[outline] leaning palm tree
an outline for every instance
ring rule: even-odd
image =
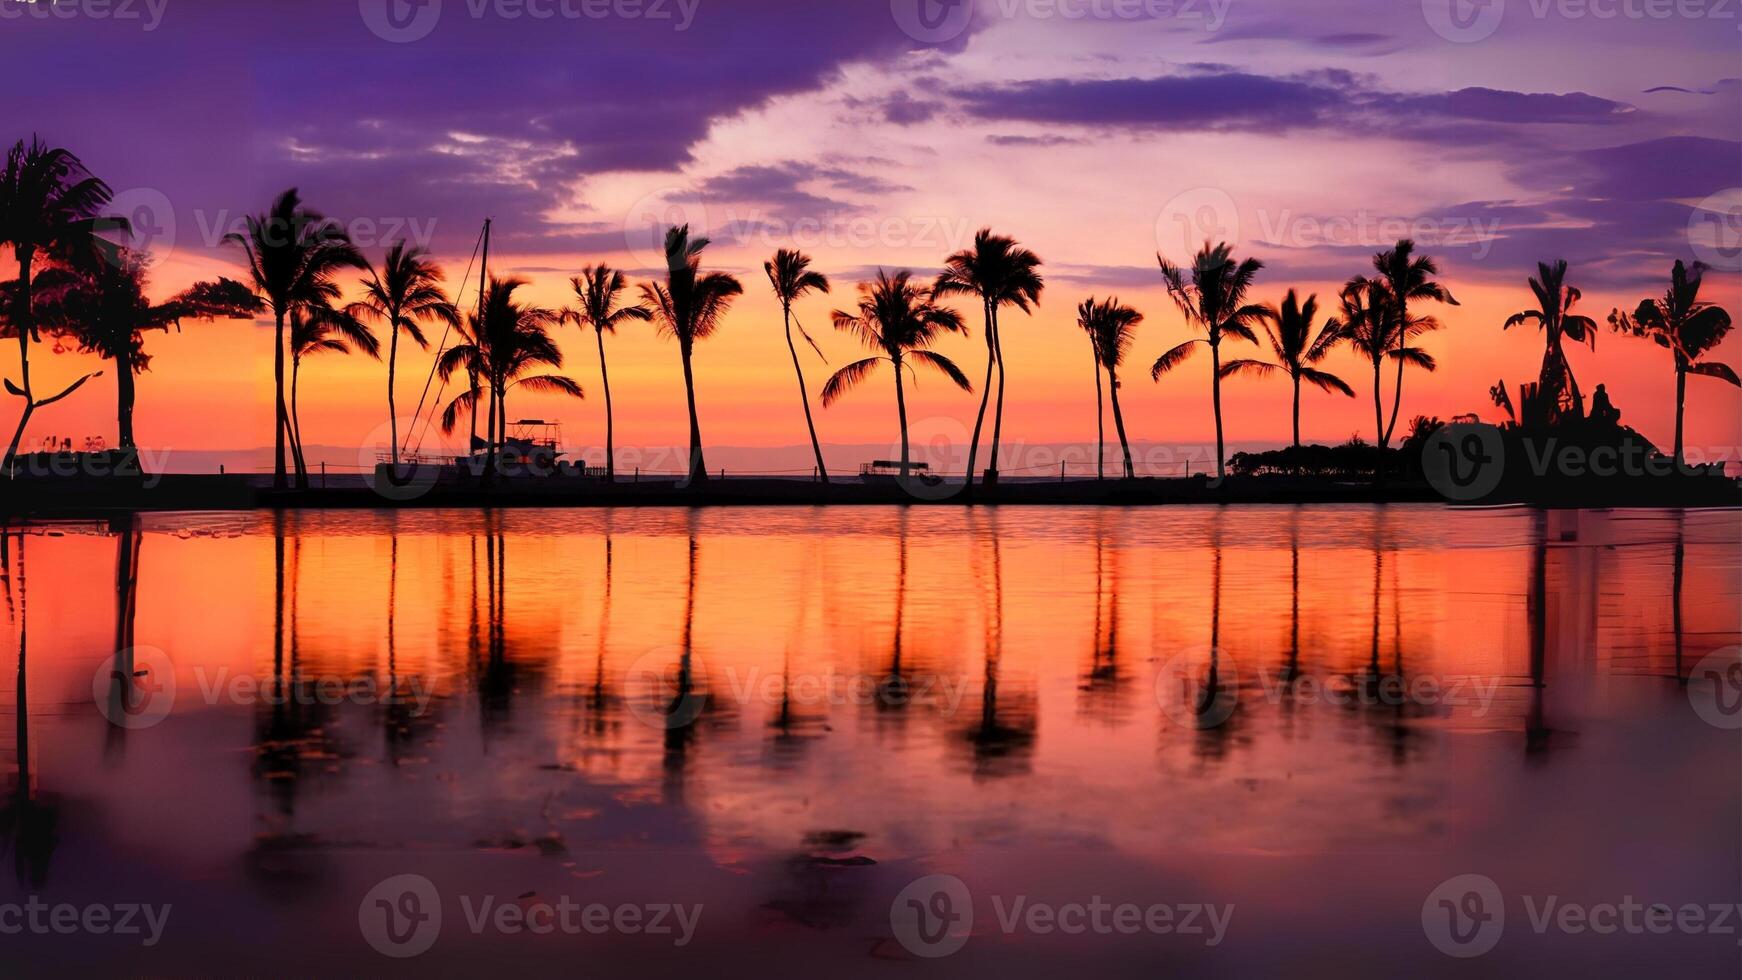
[[[461,412],[473,408],[486,393],[490,398],[487,427],[485,477],[495,473],[498,450],[507,438],[506,396],[513,388],[583,397],[580,385],[564,375],[527,373],[540,366],[561,368],[563,357],[548,331],[563,320],[560,313],[518,302],[513,294],[527,282],[519,278],[492,279],[483,297],[482,315],[473,315],[467,342],[451,347],[438,358],[437,368],[444,381],[460,370],[483,383],[471,385],[450,402],[439,420],[444,433],[452,433]]]
[[[341,292],[334,278],[341,269],[365,267],[365,261],[340,224],[304,206],[294,187],[280,194],[265,213],[246,217],[244,231],[228,233],[223,241],[240,246],[245,252],[254,291],[273,315],[275,326],[274,374],[276,403],[274,489],[286,488],[286,440],[290,425],[285,383],[286,320],[297,306],[330,306]],[[297,484],[300,489],[307,486],[306,471],[297,468]]]
[[[1528,283],[1538,302],[1538,307],[1513,314],[1502,325],[1502,330],[1528,322],[1536,322],[1545,334],[1545,352],[1538,380],[1538,389],[1554,406],[1556,416],[1584,417],[1583,399],[1562,347],[1563,337],[1595,347],[1597,326],[1592,318],[1571,313],[1571,308],[1581,297],[1580,290],[1564,283],[1569,264],[1563,259],[1551,264],[1538,262],[1538,276],[1529,278]]]
[[[731,275],[720,272],[702,273],[699,256],[709,243],[706,237],[690,238],[689,225],[667,229],[664,243],[667,271],[667,283],[645,283],[641,285],[642,296],[660,332],[678,339],[684,374],[690,427],[688,483],[705,481],[707,477],[696,405],[692,358],[694,343],[714,335],[733,300],[744,291],[739,281]]]
[[[881,361],[893,364],[901,439],[900,476],[906,479],[910,468],[910,449],[902,374],[914,362],[933,368],[966,392],[972,390],[970,381],[950,359],[928,348],[942,332],[966,332],[960,314],[936,303],[936,293],[914,283],[906,269],[889,276],[880,269],[876,281],[859,285],[860,300],[855,311],[835,310],[832,316],[835,328],[856,335],[875,355],[846,365],[830,377],[821,391],[821,402],[826,409],[868,376]]]
[[[381,345],[370,329],[349,312],[320,304],[299,304],[291,310],[290,336],[292,361],[289,400],[291,447],[299,474],[306,473],[307,467],[297,402],[301,364],[304,358],[324,353],[347,354],[356,349],[378,360]]]
[[[1355,393],[1341,378],[1316,367],[1343,338],[1331,319],[1314,337],[1313,330],[1317,314],[1316,295],[1309,295],[1304,302],[1298,300],[1295,290],[1289,289],[1279,308],[1265,308],[1264,325],[1276,362],[1245,358],[1230,361],[1220,369],[1225,377],[1242,371],[1265,376],[1278,369],[1287,373],[1293,384],[1292,415],[1293,447],[1300,448],[1300,394],[1303,380],[1327,391],[1336,391],[1352,398]]]
[[[1250,325],[1264,316],[1264,307],[1246,302],[1245,296],[1263,262],[1252,257],[1236,263],[1229,243],[1211,245],[1207,240],[1195,257],[1189,271],[1180,269],[1158,253],[1157,258],[1168,293],[1191,326],[1206,335],[1180,344],[1158,357],[1151,370],[1154,381],[1187,359],[1200,343],[1209,346],[1212,357],[1212,401],[1216,432],[1216,468],[1218,480],[1225,475],[1225,448],[1221,404],[1221,369],[1220,346],[1227,335],[1256,344],[1256,336]]]
[[[1097,385],[1102,369],[1106,373],[1117,434],[1122,447],[1124,479],[1131,479],[1135,476],[1131,453],[1118,398],[1120,384],[1117,371],[1134,339],[1135,327],[1144,320],[1142,314],[1131,307],[1121,304],[1115,296],[1096,304],[1092,297],[1079,306],[1079,325],[1091,336],[1097,360]]]
[[[4,381],[7,390],[25,402],[0,470],[9,473],[27,425],[35,410],[69,395],[93,375],[85,374],[54,395],[38,399],[33,387],[29,358],[31,342],[41,340],[33,309],[32,294],[33,266],[39,258],[51,263],[65,261],[106,245],[95,233],[107,227],[126,228],[125,220],[98,217],[112,198],[109,186],[91,175],[77,156],[63,148],[50,148],[34,137],[28,145],[21,139],[7,153],[4,169],[0,171],[0,244],[11,247],[19,272],[4,313],[8,328],[17,335],[20,359],[20,382]]]
[[[996,483],[1004,392],[1004,372],[998,311],[1007,304],[1029,313],[1031,305],[1037,306],[1044,283],[1037,270],[1042,260],[1030,250],[1021,247],[1010,237],[993,234],[988,227],[977,231],[972,247],[958,251],[947,258],[944,269],[932,287],[936,295],[975,295],[982,301],[988,356],[986,380],[969,449],[966,486],[972,488],[976,454],[992,386],[993,368],[998,368],[998,390],[988,468],[983,483]]]
[[[618,324],[632,320],[645,322],[651,319],[651,313],[641,305],[617,306],[617,298],[629,285],[623,273],[602,263],[586,270],[582,276],[571,277],[570,284],[579,302],[578,307],[565,311],[564,317],[582,327],[591,326],[596,332],[606,412],[605,482],[614,482],[614,423],[603,336],[606,332],[614,333]]]
[[[384,324],[389,333],[387,368],[387,401],[389,413],[391,446],[390,456],[393,466],[399,465],[400,444],[398,439],[395,397],[397,349],[402,331],[422,349],[428,350],[429,344],[422,331],[420,322],[440,323],[451,328],[460,327],[460,315],[441,287],[442,274],[423,247],[409,247],[401,240],[390,247],[379,270],[367,265],[363,298],[349,307],[354,316],[371,318]]]
[[[820,481],[827,484],[828,477],[808,400],[808,393],[793,338],[793,327],[796,321],[791,312],[793,301],[812,291],[830,292],[829,280],[822,274],[808,269],[811,257],[795,250],[779,249],[771,260],[764,262],[764,269],[782,309],[786,339],[800,390],[802,404]],[[824,354],[800,324],[798,331],[822,359]]]
[[[1391,249],[1375,254],[1372,261],[1379,278],[1385,282],[1394,300],[1393,314],[1400,326],[1394,331],[1393,340],[1399,350],[1409,346],[1412,324],[1421,325],[1416,329],[1438,329],[1439,323],[1430,317],[1412,318],[1408,308],[1413,300],[1433,300],[1455,306],[1459,305],[1450,292],[1431,277],[1438,275],[1437,265],[1431,257],[1414,255],[1415,242],[1409,239],[1399,239]],[[1399,415],[1404,364],[1411,359],[1399,356],[1397,362],[1394,396],[1390,417],[1383,434],[1382,445],[1389,442]]]
[[[1674,460],[1680,465],[1684,455],[1683,423],[1686,379],[1689,374],[1719,378],[1733,385],[1742,386],[1742,381],[1731,367],[1721,362],[1700,360],[1721,342],[1732,326],[1731,316],[1725,309],[1697,299],[1706,266],[1696,261],[1691,271],[1678,259],[1672,267],[1670,286],[1662,298],[1642,300],[1631,315],[1617,311],[1610,314],[1609,323],[1617,330],[1648,339],[1672,352],[1676,373]]]
[[[1104,420],[1105,415],[1102,376],[1102,358],[1098,339],[1093,323],[1093,316],[1096,305],[1094,299],[1090,297],[1079,304],[1077,326],[1085,332],[1090,342],[1095,375],[1097,398],[1097,441],[1096,480],[1104,480],[1104,451],[1105,447]]]

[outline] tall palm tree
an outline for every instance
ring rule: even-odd
[[[228,233],[223,241],[241,246],[246,255],[253,288],[273,316],[275,324],[274,374],[276,403],[274,489],[286,488],[286,440],[290,425],[285,386],[286,324],[291,311],[299,306],[328,306],[340,297],[335,275],[345,268],[365,268],[365,260],[340,224],[304,206],[294,187],[282,192],[264,213],[246,217],[244,231]],[[297,468],[297,488],[307,487],[307,472]]]
[[[1529,278],[1528,283],[1537,300],[1538,307],[1513,314],[1503,323],[1502,330],[1528,322],[1536,322],[1545,334],[1545,353],[1538,379],[1539,390],[1555,404],[1557,415],[1564,413],[1574,418],[1583,418],[1583,399],[1562,347],[1563,337],[1595,347],[1597,325],[1591,317],[1570,313],[1571,309],[1581,296],[1581,290],[1564,284],[1569,264],[1563,259],[1550,264],[1539,262],[1537,276]]]
[[[1221,405],[1221,344],[1227,335],[1256,344],[1256,336],[1250,325],[1263,317],[1265,308],[1244,299],[1263,262],[1250,257],[1236,263],[1229,243],[1211,245],[1207,240],[1195,257],[1189,271],[1180,269],[1158,253],[1157,258],[1167,291],[1190,325],[1206,335],[1180,344],[1158,357],[1151,370],[1154,381],[1187,359],[1200,343],[1209,346],[1212,357],[1212,399],[1216,431],[1216,468],[1218,480],[1225,475],[1225,447]]]
[[[798,382],[805,417],[821,482],[828,483],[828,477],[808,400],[808,393],[793,338],[794,319],[791,310],[794,301],[812,291],[827,293],[830,289],[829,280],[822,274],[808,269],[811,257],[795,250],[779,249],[771,260],[764,262],[764,269],[782,309],[786,339]],[[820,349],[799,324],[799,333],[826,362]]]
[[[1648,339],[1673,353],[1676,374],[1674,459],[1679,465],[1684,459],[1684,413],[1686,378],[1690,374],[1717,378],[1742,387],[1742,381],[1730,366],[1716,361],[1701,361],[1702,357],[1716,347],[1732,327],[1731,316],[1725,309],[1697,299],[1706,266],[1696,261],[1690,270],[1678,259],[1671,268],[1671,284],[1662,299],[1643,299],[1631,315],[1617,311],[1610,314],[1609,321],[1614,329]]]
[[[1381,367],[1388,360],[1413,364],[1431,372],[1437,367],[1434,357],[1409,342],[1421,333],[1439,327],[1431,316],[1411,316],[1409,325],[1400,327],[1393,296],[1384,281],[1357,276],[1349,280],[1340,292],[1340,313],[1327,324],[1326,330],[1333,329],[1358,352],[1368,359],[1372,366],[1376,448],[1382,454],[1388,444],[1386,421],[1383,407]],[[1376,475],[1383,469],[1382,461]]]
[[[891,276],[880,270],[875,282],[859,284],[860,299],[856,311],[835,310],[832,317],[835,328],[856,335],[875,355],[846,365],[830,377],[821,391],[821,402],[826,409],[869,375],[881,361],[893,364],[901,439],[900,475],[909,476],[910,450],[902,372],[914,362],[933,368],[966,392],[972,390],[970,381],[950,359],[928,348],[942,332],[966,332],[960,314],[936,303],[936,293],[912,282],[910,271],[902,270]]]
[[[603,336],[607,332],[615,333],[617,325],[631,320],[644,322],[651,319],[651,312],[641,305],[617,306],[618,296],[627,288],[628,282],[623,273],[602,263],[584,271],[583,275],[570,278],[570,284],[579,302],[578,306],[565,312],[564,317],[583,327],[591,326],[596,332],[607,419],[605,450],[605,482],[614,482],[614,423]]]
[[[1097,360],[1097,384],[1101,370],[1106,372],[1116,429],[1122,447],[1124,479],[1133,479],[1135,475],[1131,454],[1118,397],[1120,383],[1116,372],[1134,340],[1135,327],[1144,320],[1142,314],[1112,297],[1098,303],[1091,297],[1079,305],[1079,326],[1088,332],[1092,340]]]
[[[975,295],[982,301],[988,356],[986,380],[969,449],[966,486],[972,488],[976,455],[992,385],[994,366],[998,373],[997,398],[989,463],[983,483],[996,483],[1004,391],[1004,372],[998,310],[1007,305],[1029,312],[1031,306],[1037,306],[1044,283],[1037,271],[1042,259],[1008,236],[994,235],[988,227],[977,231],[972,247],[958,251],[947,258],[943,272],[937,278],[932,291],[938,295]]]
[[[397,435],[397,420],[395,400],[397,349],[401,332],[407,335],[423,350],[430,346],[420,327],[421,322],[439,323],[454,328],[460,327],[460,315],[443,290],[441,271],[422,247],[409,247],[401,240],[390,247],[379,270],[365,263],[364,297],[350,307],[352,315],[380,321],[389,332],[387,368],[387,398],[389,414],[392,465],[399,465],[400,444]]]
[[[1094,330],[1092,317],[1096,305],[1094,299],[1090,297],[1079,304],[1077,324],[1080,329],[1084,330],[1090,342],[1095,375],[1097,396],[1097,441],[1096,480],[1104,480],[1104,453],[1105,443],[1104,432],[1105,400],[1103,392],[1101,356],[1098,339]]]
[[[91,175],[77,156],[63,148],[51,148],[34,137],[28,145],[20,139],[7,153],[4,169],[0,171],[0,243],[11,247],[19,270],[5,315],[9,327],[17,336],[20,359],[20,382],[4,381],[8,391],[24,400],[24,405],[0,470],[9,474],[29,420],[36,409],[68,396],[93,375],[85,374],[51,397],[38,399],[33,386],[29,362],[30,344],[41,339],[34,315],[32,296],[33,267],[38,258],[54,264],[105,246],[96,233],[106,228],[126,228],[125,220],[98,217],[112,199],[109,185]]]
[[[485,472],[487,478],[496,470],[497,454],[507,435],[506,396],[513,387],[583,398],[581,386],[568,377],[555,374],[527,374],[539,366],[561,368],[563,357],[548,331],[561,322],[561,314],[548,309],[521,304],[513,294],[527,282],[521,278],[492,279],[483,297],[482,317],[473,316],[468,341],[447,349],[438,360],[438,370],[444,381],[460,370],[483,381],[483,386],[470,386],[451,401],[439,419],[444,433],[452,433],[461,412],[471,408],[485,393],[490,396]]]
[[[289,401],[291,447],[299,474],[306,474],[307,468],[297,403],[301,362],[307,357],[323,353],[348,354],[355,348],[378,360],[381,345],[368,327],[345,310],[338,310],[323,304],[303,304],[292,308],[290,329],[292,362]]]
[[[709,243],[706,237],[690,238],[689,225],[667,229],[664,243],[667,271],[667,283],[643,283],[640,288],[644,299],[660,332],[678,339],[683,368],[690,425],[688,483],[705,481],[707,477],[696,405],[692,357],[694,344],[712,335],[719,327],[734,298],[743,293],[742,285],[734,276],[720,272],[702,273],[699,256]]]
[[[1409,239],[1399,239],[1393,248],[1373,255],[1373,266],[1395,300],[1393,313],[1401,327],[1394,332],[1393,339],[1399,351],[1408,346],[1413,323],[1417,330],[1438,329],[1439,323],[1431,318],[1412,318],[1409,311],[1411,300],[1438,301],[1454,306],[1459,305],[1450,292],[1432,278],[1440,273],[1433,258],[1414,255],[1415,243]],[[1382,446],[1389,442],[1399,415],[1403,369],[1409,358],[1398,356],[1393,404],[1389,420],[1383,433]]]
[[[1317,314],[1316,295],[1309,295],[1304,302],[1298,301],[1296,291],[1290,288],[1279,307],[1264,309],[1264,326],[1276,363],[1244,358],[1231,361],[1221,367],[1222,375],[1229,376],[1242,371],[1262,375],[1281,369],[1287,373],[1293,384],[1292,414],[1293,447],[1300,448],[1300,393],[1303,380],[1327,391],[1336,391],[1354,398],[1354,391],[1336,375],[1315,368],[1343,338],[1330,320],[1314,337],[1313,330]]]

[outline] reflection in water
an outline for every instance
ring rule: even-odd
[[[14,709],[16,714],[15,744],[16,764],[13,784],[0,817],[0,831],[13,855],[16,880],[38,889],[47,883],[50,858],[56,850],[60,805],[54,797],[40,793],[32,775],[28,679],[28,592],[25,535],[17,534],[15,550],[6,546],[8,535],[0,532],[0,569],[4,570],[7,606],[16,636],[17,666]]]
[[[1028,772],[1036,727],[1033,692],[1017,689],[1004,690],[1002,712],[1000,706],[1000,678],[1005,642],[1004,571],[997,515],[994,511],[986,531],[991,557],[990,591],[982,594],[989,604],[979,708],[977,722],[966,734],[972,749],[973,774],[977,777],[999,777]]]

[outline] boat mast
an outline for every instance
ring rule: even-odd
[[[477,320],[475,327],[478,333],[482,333],[485,310],[486,281],[491,218],[485,218],[482,236],[482,253],[480,268]],[[475,365],[468,371],[468,379],[474,393],[470,415],[470,437],[466,451],[469,455],[476,441],[476,420],[478,377]],[[479,337],[473,337],[474,352],[480,351]]]

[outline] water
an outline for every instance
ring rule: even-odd
[[[83,925],[0,934],[6,973],[132,972],[685,975],[708,970],[865,975],[1052,974],[1089,964],[1119,974],[1485,975],[1555,966],[1594,975],[1737,974],[1738,917],[1703,930],[1590,932],[1533,920],[1547,902],[1708,908],[1742,901],[1742,732],[1734,729],[1742,557],[1735,512],[1564,512],[1356,506],[1207,508],[749,509],[147,515],[138,524],[38,526],[8,537],[4,656],[24,656],[0,750],[8,779],[0,933],[8,905],[169,905],[155,943]],[[1441,883],[1469,873],[1493,880],[1505,922],[1485,956],[1452,958],[1429,935],[1472,890]],[[603,906],[607,931],[511,932],[522,914],[541,924],[566,903]],[[939,915],[922,933],[890,916],[912,896]],[[1101,906],[1169,911],[1130,930]],[[1086,931],[1068,935],[1045,917],[1078,904]],[[685,943],[666,905],[701,906]],[[973,904],[936,905],[954,883],[925,875],[955,875]]]

